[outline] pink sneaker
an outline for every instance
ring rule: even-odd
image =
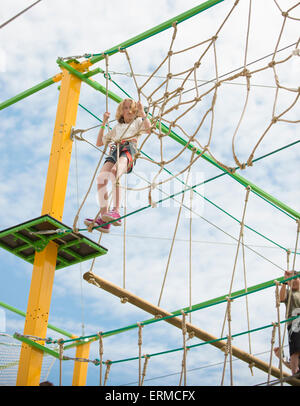
[[[114,209],[106,213],[104,213],[101,217],[101,219],[105,222],[109,222],[117,219],[119,220],[115,221],[112,223],[111,224],[115,226],[121,226],[122,224],[122,222],[120,218],[120,214],[119,214],[118,210]]]
[[[99,217],[98,217],[94,224],[94,227],[97,231],[105,233],[109,233],[110,231],[110,224],[109,224],[102,226],[102,225],[106,223]],[[88,226],[93,223],[93,219],[86,218],[84,222],[85,225]]]

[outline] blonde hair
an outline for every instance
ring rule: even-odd
[[[137,117],[137,104],[134,100],[127,98],[123,100],[120,102],[117,108],[116,114],[116,118],[119,123],[124,123],[123,110],[124,103],[127,101],[130,101],[131,103],[131,112],[135,114]]]

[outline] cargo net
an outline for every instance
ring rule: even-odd
[[[299,116],[295,114],[300,93],[299,79],[296,83],[290,83],[291,76],[290,63],[299,62],[299,38],[294,38],[295,42],[286,55],[281,56],[282,46],[289,23],[300,19],[295,17],[296,11],[299,7],[299,1],[287,10],[282,10],[275,0],[274,5],[283,19],[277,35],[274,31],[274,40],[275,46],[271,54],[261,60],[257,60],[255,66],[249,59],[248,50],[252,31],[251,20],[253,11],[249,1],[248,21],[240,21],[241,25],[245,26],[245,45],[239,58],[244,63],[241,67],[229,73],[220,75],[220,66],[224,57],[222,49],[222,31],[226,25],[230,24],[230,18],[233,13],[238,13],[239,1],[236,1],[230,11],[213,36],[185,49],[175,50],[178,28],[175,22],[173,26],[173,34],[168,53],[161,63],[143,83],[139,84],[140,78],[136,75],[127,49],[122,50],[126,55],[130,69],[130,74],[134,80],[136,87],[138,99],[146,100],[147,109],[151,116],[153,133],[157,135],[160,142],[173,131],[182,136],[187,143],[193,143],[194,147],[202,152],[192,157],[188,167],[205,152],[223,168],[230,172],[252,166],[256,151],[265,137],[272,131],[274,125],[279,122],[293,124],[300,123]],[[223,104],[227,97],[225,89],[228,84],[243,85],[243,94],[240,100],[239,111],[231,111],[236,120],[236,124],[232,126],[231,149],[234,165],[232,167],[228,160],[221,160],[213,151],[213,140],[219,112],[218,103]],[[251,94],[256,86],[254,78],[263,78],[274,87],[272,106],[271,112],[261,108],[257,117],[253,116],[253,100]],[[250,151],[245,159],[238,156],[236,145],[240,136],[246,135],[249,140]],[[156,162],[160,167],[164,166],[179,158],[187,147],[183,147],[174,157],[168,157],[166,152],[161,145],[161,159]],[[199,85],[198,77],[201,72],[202,66],[208,63],[215,78]],[[152,80],[157,80],[156,76],[163,67],[166,76],[155,89],[147,92],[148,87]],[[192,66],[178,72],[174,72],[179,66],[183,66],[182,57],[191,62],[190,54],[197,56]],[[262,129],[260,133],[250,134],[251,130],[250,124],[253,120],[262,122]],[[181,122],[190,123],[189,113],[196,113],[197,121],[193,118],[193,124],[187,131]],[[168,130],[163,131],[161,123],[167,124]],[[225,129],[227,123],[222,120]],[[140,148],[142,148],[149,136],[143,143]],[[147,158],[139,156],[142,160]],[[284,65],[286,70],[281,70]],[[179,56],[180,62],[176,62]]]
[[[165,50],[163,58],[153,64],[152,73],[146,76],[136,73],[135,52],[125,48],[119,48],[119,52],[125,56],[122,64],[130,70],[122,73],[113,71],[113,56],[103,53],[106,64],[106,111],[110,111],[109,104],[109,89],[115,85],[124,93],[125,97],[141,101],[151,123],[151,132],[144,137],[133,158],[148,163],[156,170],[151,172],[151,179],[144,182],[139,187],[119,186],[124,189],[137,192],[145,190],[148,194],[148,203],[155,208],[155,199],[151,196],[162,185],[180,176],[185,178],[188,185],[190,172],[199,158],[203,157],[225,172],[234,173],[252,166],[261,158],[256,155],[266,138],[289,135],[300,122],[299,117],[299,106],[300,86],[298,74],[300,59],[299,36],[295,37],[294,24],[299,24],[299,2],[289,3],[273,1],[277,24],[263,19],[263,24],[271,24],[272,39],[269,54],[254,60],[253,55],[257,55],[257,32],[263,29],[256,20],[257,3],[250,0],[245,7],[245,2],[236,0],[211,35],[196,43],[195,39],[192,35],[183,46],[179,24],[173,23],[173,33]],[[129,94],[111,78],[116,74],[129,76],[133,94]],[[240,46],[232,46],[226,35],[236,29],[234,36],[242,39]],[[221,72],[229,61],[233,61],[240,66],[225,73]],[[80,211],[86,199],[106,151],[101,156],[89,189],[80,207]],[[77,139],[87,141],[82,135],[87,130],[78,130],[82,134]],[[144,151],[148,148],[155,154],[149,157]],[[73,229],[77,230],[78,212],[74,221]],[[173,138],[177,143],[168,143],[169,137]],[[213,79],[200,80],[208,75]],[[264,44],[264,36],[258,39]]]
[[[21,345],[20,341],[16,340],[11,335],[0,333],[0,386],[15,386],[17,377]],[[49,374],[54,364],[55,358],[46,355],[43,357],[43,361],[41,373],[41,382],[46,381]]]
[[[291,46],[283,47],[288,30],[289,22],[294,23],[300,20],[296,15],[300,3],[296,3],[287,10],[280,9],[279,2],[274,1],[274,5],[278,10],[278,15],[283,18],[278,33],[274,32],[274,48],[270,54],[254,61],[249,60],[249,44],[252,38],[251,33],[255,28],[251,25],[254,6],[249,2],[247,21],[240,19],[240,28],[244,28],[244,46],[241,50],[242,54],[233,58],[243,63],[239,68],[224,74],[219,73],[222,60],[233,56],[223,54],[222,30],[231,23],[231,16],[239,11],[240,1],[235,1],[234,5],[213,36],[183,49],[175,50],[178,30],[177,23],[173,24],[173,34],[168,51],[161,62],[142,83],[142,75],[135,73],[134,64],[128,50],[120,48],[120,52],[126,55],[130,69],[127,75],[133,78],[137,93],[137,99],[143,101],[151,118],[152,126],[152,136],[148,136],[141,145],[137,154],[137,158],[150,160],[139,152],[150,137],[153,143],[153,133],[156,134],[161,145],[164,137],[173,131],[182,136],[187,143],[193,143],[195,148],[202,152],[191,158],[188,167],[205,152],[219,165],[230,172],[252,166],[256,151],[265,137],[271,132],[275,124],[280,122],[295,124],[300,122],[295,113],[300,93],[299,81],[291,84],[289,67],[283,74],[282,67],[294,62],[296,57],[299,62],[299,37],[295,38]],[[239,94],[239,111],[231,111],[236,123],[232,124],[234,119],[227,117],[232,125],[231,149],[232,161],[220,159],[213,151],[213,135],[217,132],[215,128],[219,119],[220,105],[226,101],[228,84],[243,86],[243,95]],[[255,78],[263,79],[275,87],[271,111],[259,108],[257,116],[253,119],[253,101],[251,93],[255,87]],[[238,157],[236,144],[240,135],[246,135],[250,138],[248,157]],[[162,145],[160,160],[151,160],[161,167],[169,164],[180,157],[187,147],[185,146],[174,157],[169,157]],[[212,79],[199,84],[199,75],[208,71],[216,76]],[[262,131],[252,135],[250,120],[261,123]],[[117,73],[109,70],[109,55],[105,54],[108,68],[106,73],[107,85],[112,74]],[[191,118],[193,123],[187,130],[182,122],[191,124],[190,112],[198,115]],[[229,123],[223,119],[224,132]],[[182,71],[177,71],[179,66],[183,67]],[[282,56],[282,51],[290,50]],[[164,72],[165,76],[159,76],[160,72]],[[183,61],[190,65],[184,67]],[[229,158],[229,150],[225,155]],[[167,125],[167,130],[161,127]],[[184,168],[181,172],[188,170]]]
[[[254,60],[252,55],[257,55],[257,41],[265,42],[264,34],[257,39],[258,31],[265,32],[265,27],[260,27],[261,21],[257,23],[256,2],[249,1],[246,9],[240,9],[246,3],[236,0],[227,14],[212,35],[196,43],[192,35],[183,45],[179,26],[173,22],[173,32],[162,60],[153,62],[152,74],[143,75],[136,72],[136,53],[120,46],[119,51],[125,58],[121,64],[128,66],[129,72],[115,72],[109,53],[102,53],[107,65],[104,74],[106,81],[106,111],[110,111],[109,102],[109,91],[111,86],[115,85],[128,97],[142,102],[151,123],[151,133],[144,137],[133,159],[148,161],[157,171],[145,187],[126,189],[138,191],[149,190],[149,202],[152,206],[151,192],[159,186],[185,173],[203,156],[216,166],[231,174],[251,166],[261,158],[256,156],[264,140],[271,136],[285,135],[300,122],[298,113],[299,109],[300,84],[298,75],[300,59],[299,38],[293,25],[299,24],[299,2],[289,3],[274,1],[275,14],[278,18],[275,23],[263,19],[263,24],[272,24],[271,48],[268,54]],[[116,74],[129,76],[131,80],[131,89],[135,94],[129,94],[111,78]],[[231,38],[227,39],[228,29],[232,34],[232,29],[237,30],[233,37],[240,38],[242,42],[231,46]],[[225,73],[221,71],[229,60],[240,66]],[[155,156],[148,157],[142,150],[151,144],[151,151],[156,151]],[[76,139],[87,141],[82,134],[97,126],[84,130],[77,130],[82,135]],[[166,142],[169,136],[177,141],[177,147]],[[174,168],[173,173],[162,178],[162,173]],[[200,80],[207,75],[211,75],[212,79]],[[103,160],[104,151],[98,166]],[[239,15],[238,21],[232,19]]]

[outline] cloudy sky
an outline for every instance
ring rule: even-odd
[[[257,142],[262,138],[254,154],[255,159],[298,140],[299,103],[296,98],[299,87],[299,52],[294,52],[299,33],[299,7],[291,8],[298,2],[289,0],[241,1],[232,11],[234,0],[225,1],[178,25],[176,36],[172,45],[173,27],[127,49],[138,86],[142,86],[148,76],[156,72],[143,89],[142,102],[148,105],[150,95],[161,106],[162,96],[182,86],[181,99],[175,97],[166,103],[165,111],[180,102],[180,107],[163,116],[166,124],[176,121],[174,132],[186,140],[194,134],[197,147],[209,146],[209,153],[224,165],[235,167],[232,145],[240,163],[246,162]],[[112,227],[110,234],[102,236],[101,243],[109,252],[97,259],[93,268],[94,273],[122,287],[124,272],[126,289],[153,304],[158,304],[166,269],[167,275],[159,306],[170,311],[228,294],[232,280],[232,292],[245,288],[242,248],[234,266],[246,194],[245,187],[226,174],[199,186],[194,194],[186,193],[170,261],[167,267],[182,195],[127,217],[124,243],[124,227]],[[162,0],[150,3],[142,0],[104,2],[89,0],[83,3],[78,0],[44,0],[1,29],[0,56],[1,102],[61,72],[56,62],[58,57],[80,56],[102,52],[198,5],[196,0]],[[55,84],[1,111],[0,226],[4,229],[40,216],[59,91]],[[50,323],[78,335],[88,335],[120,328],[149,318],[148,314],[83,281],[82,274],[91,269],[91,261],[56,271],[49,319]],[[294,219],[251,192],[245,215],[245,269],[247,287],[282,276],[287,264],[286,249],[295,250],[297,225]],[[299,148],[296,144],[256,162],[238,173],[294,210],[299,210]],[[83,133],[88,142],[74,142],[63,217],[64,224],[72,226],[77,210],[87,192],[100,156],[95,145],[98,127]],[[154,134],[143,145],[142,150],[157,162],[171,161],[165,168],[178,177],[157,186],[151,196],[157,201],[183,189],[192,155],[174,140]],[[26,312],[33,266],[2,250],[1,255],[1,301]],[[190,349],[187,359],[187,385],[220,385],[225,355],[215,348],[206,345]],[[171,175],[165,171],[159,174],[159,165],[140,158],[128,180],[127,203],[123,200],[122,214],[148,206],[148,184],[168,179]],[[98,125],[107,105],[113,121],[117,105],[83,83],[75,128],[87,129]],[[182,351],[150,358],[144,385],[179,385]],[[143,328],[143,354],[151,354],[182,347],[182,332],[174,327],[160,322]],[[248,296],[249,323],[251,330],[277,321],[274,288]],[[137,99],[137,90],[125,52],[108,57],[110,76],[116,84],[109,82],[109,89],[123,98],[125,92]],[[120,360],[138,355],[138,331],[134,330],[104,339],[104,359]],[[192,313],[192,323],[216,337],[221,337],[226,306],[218,305]],[[138,380],[138,361],[112,364],[108,385],[136,385]],[[255,369],[253,377],[248,366],[239,360],[233,360],[234,385],[255,385],[266,381],[266,374]],[[200,157],[191,167],[188,184],[194,186],[223,172]],[[251,352],[265,361],[269,360],[271,328],[251,334]],[[232,335],[248,330],[246,303],[244,297],[232,303]],[[83,218],[95,216],[98,209],[95,183],[79,215],[79,227],[85,229]],[[6,333],[23,332],[24,318],[2,310],[2,327]],[[1,24],[32,3],[27,0],[14,0],[1,5]],[[63,386],[72,384],[73,361],[63,363]],[[99,385],[99,369],[92,364],[88,368],[87,385]],[[234,339],[234,345],[249,353],[248,334]],[[59,381],[59,366],[56,360],[48,377],[57,386]],[[232,77],[246,66],[250,73],[248,90],[245,76]],[[98,343],[91,345],[90,359],[99,358]],[[99,233],[82,230],[84,235],[98,242]],[[104,86],[107,80],[100,74],[93,78]],[[200,60],[195,76],[186,73]],[[171,48],[175,53],[157,70]],[[173,73],[167,87],[162,85],[168,73]],[[231,384],[227,365],[224,384]],[[285,22],[281,12],[291,9]],[[62,338],[49,329],[48,336]],[[187,344],[196,344],[200,341],[193,337]],[[282,119],[270,126],[273,116]],[[214,45],[208,41],[218,33]],[[106,68],[102,60],[95,67]],[[216,76],[222,83],[215,88]],[[290,268],[295,259],[291,253]],[[275,67],[267,65],[274,59]]]

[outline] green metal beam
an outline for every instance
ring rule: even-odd
[[[182,311],[189,313],[202,309],[227,302],[228,294],[226,294],[206,301],[204,301],[194,305],[179,309],[171,312],[172,316],[167,317],[174,317],[182,315]],[[242,289],[231,293],[230,298],[234,299],[269,288],[276,285],[275,280],[279,282],[296,278],[296,276],[286,279],[284,277],[280,277],[252,286],[251,286],[246,289]],[[113,335],[133,329],[137,327],[137,324],[133,324],[126,327],[106,332],[103,333],[103,337],[107,337]],[[161,319],[154,318],[150,318],[139,323],[143,325],[151,324]],[[66,340],[67,343],[71,340]]]
[[[0,110],[4,109],[9,106],[39,91],[55,83],[55,82],[52,77],[42,82],[35,86],[34,86],[27,90],[22,92],[15,96],[1,103],[0,104]]]
[[[26,313],[16,308],[1,301],[0,302],[0,306],[23,317],[27,316],[26,315]],[[74,337],[74,335],[66,331],[55,326],[51,324],[48,324],[48,328],[65,336],[70,338]]]
[[[39,344],[39,343],[21,335],[22,334],[14,333],[13,338],[14,338],[41,351],[58,359],[60,358],[59,352],[51,349],[45,345]],[[78,341],[79,342],[74,342],[68,346],[64,346],[64,351],[68,350],[68,349],[86,344],[86,342],[82,342]],[[63,355],[62,360],[69,360],[70,358],[66,356]],[[94,341],[96,340],[92,340],[90,341]]]
[[[153,28],[146,31],[120,44],[109,49],[103,53],[95,55],[90,58],[90,62],[93,64],[100,61],[104,59],[105,54],[111,55],[117,53],[120,49],[124,49],[136,44],[146,39],[155,35],[172,27],[172,24],[176,22],[178,24],[216,5],[225,0],[209,0],[177,16],[172,18],[165,22],[158,25]]]
[[[82,80],[84,82],[96,90],[101,92],[101,93],[105,94],[107,93],[106,88],[96,81],[89,78],[91,76],[88,74],[84,74],[80,72],[66,62],[59,58],[57,60],[58,65],[62,68],[66,69],[67,70],[72,74],[76,76]],[[108,92],[108,97],[118,103],[122,102],[122,98],[117,95],[111,91],[109,89]]]
[[[19,333],[16,333],[12,336],[16,339],[39,350],[52,356],[56,358],[59,358],[59,354],[58,352],[53,350],[46,346],[40,344],[28,338],[18,334]]]
[[[51,85],[59,82],[61,78],[61,74],[60,73],[56,75],[32,87],[1,103],[0,104],[0,110],[2,110],[11,105],[16,103],[21,100],[26,98],[50,86]],[[87,78],[91,77],[99,73],[105,73],[101,68],[97,68],[93,70],[86,73],[85,76]]]
[[[209,0],[193,8],[153,28],[118,45],[111,48],[103,53],[96,56],[90,58],[89,61],[93,64],[103,59],[105,54],[113,54],[119,52],[120,47],[124,49],[141,41],[167,29],[171,27],[174,22],[178,24],[225,0]],[[36,85],[1,103],[0,104],[0,110],[1,110],[33,94],[57,82],[57,75],[56,75]],[[86,74],[88,78],[100,72],[103,72],[101,68],[99,68],[89,72]]]
[[[190,306],[171,312],[172,316],[167,316],[160,318],[153,318],[145,320],[139,323],[132,324],[127,326],[109,331],[103,332],[102,335],[103,338],[118,334],[138,327],[138,324],[145,325],[154,323],[162,321],[174,317],[182,315],[182,311],[189,313],[215,305],[227,302],[228,294],[221,296]],[[295,279],[299,276],[297,275],[289,278],[279,277],[247,288],[234,292],[230,294],[231,299],[236,299],[271,287],[276,285],[276,281],[280,282],[284,282]],[[89,340],[94,341],[98,340],[99,336],[98,334],[91,334],[93,335],[83,336],[72,339],[63,340],[64,344],[65,343],[73,342],[83,340]]]

